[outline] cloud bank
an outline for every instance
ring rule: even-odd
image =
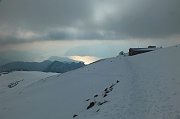
[[[70,0],[25,0],[2,0],[0,4],[0,44],[7,44],[27,42],[31,42],[45,40],[82,40],[118,40],[132,38],[139,38],[143,39],[152,38],[162,38],[169,37],[173,35],[180,35],[180,6],[179,8],[180,0],[113,0]]]

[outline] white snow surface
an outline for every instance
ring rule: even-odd
[[[0,93],[0,119],[72,119],[74,115],[78,115],[74,119],[180,119],[180,45],[170,47],[134,56],[122,56],[106,59],[100,61],[76,70],[42,79],[28,85],[26,85],[9,95],[5,95],[6,91],[4,88]],[[88,109],[90,102],[95,102],[95,104],[92,108]],[[105,98],[104,96],[106,87],[110,91]],[[2,80],[2,76],[0,76],[0,86]],[[7,92],[11,89],[7,88]],[[93,96],[98,95],[97,98]]]
[[[11,72],[7,74],[5,74],[1,73],[0,76],[0,99],[3,98],[4,98],[8,96],[18,92],[19,93],[25,88],[34,83],[47,77],[58,74],[56,73],[48,73],[36,71],[13,71],[15,72]],[[15,86],[11,88],[8,87],[9,84],[14,83],[17,82],[19,83]]]

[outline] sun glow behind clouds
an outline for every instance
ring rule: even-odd
[[[89,64],[102,58],[90,56],[70,56],[68,57],[74,60],[82,61],[86,64]]]

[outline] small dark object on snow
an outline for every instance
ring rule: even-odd
[[[87,108],[88,109],[92,108],[95,104],[94,102],[91,102]]]
[[[10,88],[16,87],[14,86],[18,85],[18,81],[17,81],[13,83],[11,83],[7,86]]]
[[[98,97],[97,93],[94,97]]]
[[[119,80],[117,80],[116,83],[119,83]]]
[[[107,91],[109,89],[107,88],[103,91]]]
[[[109,87],[112,88],[113,88],[114,85],[115,87],[115,84],[113,84]]]
[[[91,100],[89,99],[85,100],[87,101]]]
[[[73,118],[74,118],[79,115],[75,114],[74,113]]]
[[[99,109],[95,112],[99,112],[101,110]]]
[[[12,88],[12,86],[10,85],[7,86],[10,88]]]
[[[98,104],[99,106],[104,104],[108,102],[109,101],[105,101],[103,102],[98,102],[97,106]]]
[[[110,88],[109,91],[112,91],[113,89],[114,88]]]
[[[107,95],[107,93],[105,93],[103,97],[106,97]]]
[[[105,93],[109,93],[111,91],[107,90],[106,89]]]

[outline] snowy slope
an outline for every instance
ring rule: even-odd
[[[16,92],[20,93],[21,91],[22,90],[28,86],[40,80],[53,75],[55,75],[58,73],[47,73],[35,71],[16,71],[6,74],[1,74],[0,77],[0,98],[4,98],[5,97],[13,94],[14,93],[18,93]],[[10,88],[7,86],[11,84],[17,84],[14,87]]]
[[[76,115],[75,119],[180,119],[180,68],[180,45],[169,47],[170,48],[161,49],[143,54],[134,56],[120,56],[113,58],[105,59],[101,61],[73,71],[40,80],[25,88],[21,92],[23,93],[15,93],[6,97],[0,98],[0,118],[5,119],[72,119]],[[91,101],[96,103],[92,108],[88,109],[87,109]]]

